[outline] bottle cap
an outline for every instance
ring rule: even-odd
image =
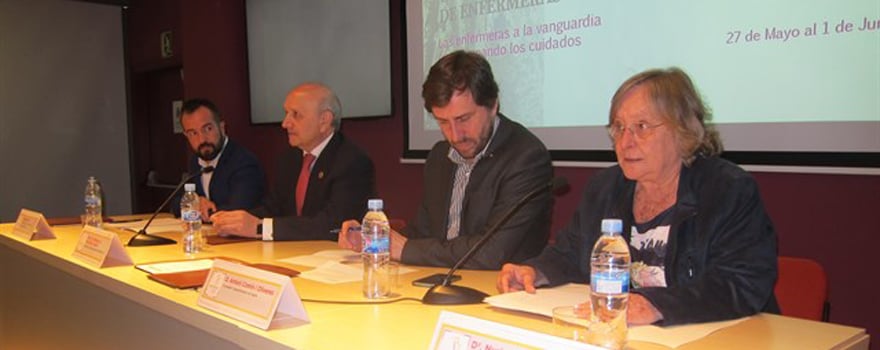
[[[383,200],[381,199],[369,199],[368,202],[367,206],[369,210],[383,210]]]
[[[603,219],[601,223],[601,232],[613,232],[622,233],[622,220],[618,219]]]
[[[195,190],[195,184],[193,183],[186,183],[184,186],[184,190],[190,192],[194,192]]]

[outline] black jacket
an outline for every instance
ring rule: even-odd
[[[375,196],[375,175],[373,162],[363,150],[345,138],[342,133],[336,131],[312,167],[301,216],[297,215],[296,206],[296,187],[303,160],[303,151],[298,148],[288,148],[279,156],[271,191],[261,206],[248,211],[259,218],[269,217],[273,218],[273,240],[336,240],[338,235],[329,231],[339,227],[343,221],[350,219],[360,220],[366,212],[367,200]]]
[[[258,160],[251,152],[231,139],[227,139],[227,143],[213,172],[210,182],[210,200],[215,203],[217,210],[226,210],[249,209],[259,205],[264,195],[265,181],[265,176]],[[195,174],[201,169],[197,156],[192,156],[188,163],[189,174]],[[196,193],[200,196],[206,196],[200,175],[191,180],[196,184]],[[171,209],[175,216],[180,216],[180,203],[181,193],[173,200]],[[206,222],[210,218],[201,218]]]
[[[414,221],[410,222],[404,233],[408,238],[400,259],[406,264],[450,267],[455,264],[485,233],[498,220],[527,193],[542,186],[547,186],[552,179],[553,171],[549,153],[539,139],[521,125],[499,114],[500,122],[483,158],[474,166],[464,193],[459,236],[447,241],[448,214],[453,184],[457,165],[448,158],[450,144],[446,141],[439,142],[434,146],[427,159],[424,172],[424,198]],[[489,240],[463,267],[473,269],[498,269],[507,261],[521,262],[540,253],[548,240],[553,199],[549,190],[529,201],[500,228],[496,235]]]
[[[763,311],[779,313],[773,292],[777,271],[777,244],[775,232],[763,205],[754,179],[738,166],[718,158],[699,158],[689,167],[682,167],[679,183],[676,217],[671,225],[665,264],[666,287],[650,287],[630,290],[645,296],[663,315],[663,325],[716,321],[741,317]],[[600,233],[600,223],[603,218],[621,218],[624,224],[624,238],[629,241],[634,221],[632,211],[635,182],[626,179],[618,165],[596,174],[587,187],[577,210],[568,226],[558,233],[556,244],[546,248],[542,254],[526,263],[536,268],[554,285],[572,282],[589,283],[591,250]]]

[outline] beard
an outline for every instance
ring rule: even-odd
[[[454,148],[459,155],[466,159],[471,159],[476,156],[476,154],[480,152],[476,148],[477,142],[471,139],[468,139],[451,145],[451,147]],[[469,147],[473,145],[475,147]]]
[[[217,157],[222,149],[221,146],[225,141],[225,137],[221,137],[221,139],[215,144],[205,142],[199,145],[196,154],[199,158],[205,161],[211,161]]]

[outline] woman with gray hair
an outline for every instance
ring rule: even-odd
[[[620,218],[624,225],[623,236],[628,243],[632,258],[630,299],[627,315],[628,323],[669,325],[732,319],[766,311],[779,313],[772,289],[777,275],[776,234],[763,205],[754,179],[740,167],[718,157],[723,147],[716,131],[705,123],[711,116],[688,75],[678,68],[645,71],[630,78],[617,90],[611,102],[608,130],[619,164],[595,174],[586,188],[576,213],[567,227],[557,234],[555,244],[546,247],[540,255],[521,264],[506,264],[498,276],[497,287],[502,292],[521,290],[534,292],[535,286],[554,286],[571,282],[589,283],[590,277],[590,260],[592,247],[600,235],[600,223],[603,218]]]

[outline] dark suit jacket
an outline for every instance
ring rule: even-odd
[[[629,293],[638,293],[646,298],[663,314],[663,326],[734,319],[762,312],[780,312],[774,296],[774,285],[777,274],[777,235],[762,202],[757,184],[751,174],[731,162],[715,157],[697,157],[690,166],[682,166],[678,185],[677,200],[674,206],[664,261],[666,287],[631,288]],[[619,164],[594,174],[587,185],[577,208],[568,225],[557,233],[555,244],[547,247],[540,255],[526,262],[543,274],[552,286],[573,282],[589,283],[591,275],[591,250],[600,235],[601,220],[606,217],[623,219],[623,236],[629,243],[635,219],[632,212],[636,182],[625,177]]]
[[[258,206],[264,195],[265,187],[265,175],[256,157],[248,150],[229,139],[216,167],[212,173],[210,185],[210,200],[216,204],[218,210],[227,210],[248,209]],[[198,163],[198,158],[194,155],[190,160],[188,166],[190,175],[199,171],[201,167]],[[200,175],[191,181],[196,184],[196,191],[198,195],[205,196],[205,194]],[[180,194],[173,204],[173,212],[179,217]]]
[[[445,141],[438,142],[428,155],[424,173],[424,197],[415,221],[406,227],[404,234],[408,237],[401,259],[406,264],[437,266],[451,266],[471,248],[496,221],[527,193],[541,186],[547,186],[552,178],[553,172],[550,155],[541,141],[521,125],[499,114],[500,123],[484,157],[474,167],[465,191],[459,236],[451,240],[446,240],[449,206],[456,166],[448,157],[450,145]],[[502,226],[495,236],[490,239],[463,267],[474,269],[499,269],[504,262],[520,262],[541,252],[548,240],[553,199],[549,190],[528,202]]]
[[[366,153],[337,131],[315,162],[312,168],[303,209],[303,216],[296,216],[296,185],[302,165],[303,151],[298,148],[289,148],[280,155],[271,189],[262,206],[250,211],[254,215],[261,218],[268,217],[273,218],[273,236],[275,240],[314,240],[318,239],[337,240],[337,234],[331,234],[330,230],[339,227],[344,220],[352,219],[361,220],[366,211],[367,200],[375,195],[375,179],[373,163]]]

